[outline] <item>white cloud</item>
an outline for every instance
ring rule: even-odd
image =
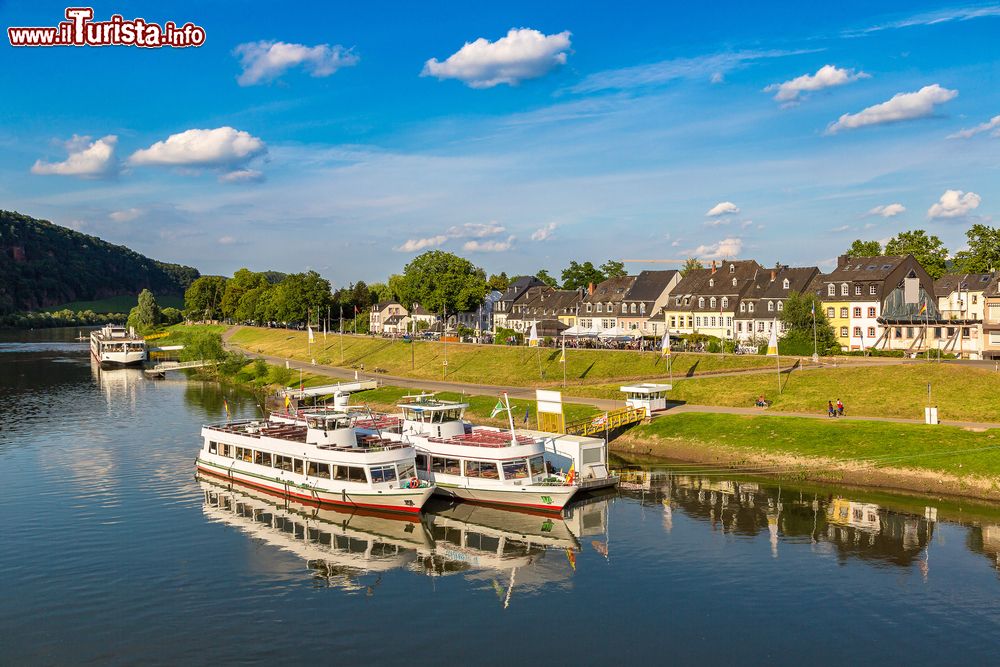
[[[503,252],[511,249],[515,236],[510,236],[505,240],[488,240],[484,241],[474,240],[467,241],[463,246],[463,250],[467,252]]]
[[[800,94],[804,92],[810,92],[847,84],[871,76],[863,72],[856,72],[852,69],[839,68],[832,65],[824,65],[813,75],[805,74],[779,84],[772,84],[766,87],[763,91],[776,93],[774,99],[781,102],[792,102],[798,100]]]
[[[449,237],[444,235],[438,235],[430,237],[411,239],[406,240],[403,244],[394,249],[399,252],[415,252],[429,248],[440,246],[447,241]]]
[[[247,162],[268,152],[265,143],[247,132],[226,126],[213,129],[192,129],[170,136],[165,140],[157,142],[148,148],[135,151],[128,160],[131,165],[155,165],[197,168],[201,167],[220,169],[227,172],[220,178],[225,182],[235,182],[260,179],[259,172],[244,168]]]
[[[557,227],[557,223],[551,222],[534,231],[531,235],[531,241],[545,241],[551,239],[554,232]]]
[[[904,28],[918,26],[935,25],[955,21],[965,21],[979,18],[1000,16],[1000,5],[988,5],[986,6],[977,6],[950,8],[917,14],[904,19],[872,26],[858,32],[847,32],[848,36],[875,32],[883,30]]]
[[[696,257],[709,260],[716,259],[736,258],[741,252],[743,248],[743,243],[742,239],[735,237],[729,237],[713,244],[701,245],[694,249],[691,254]]]
[[[992,118],[987,122],[978,125],[972,128],[964,129],[946,137],[950,139],[966,139],[981,133],[990,131],[992,137],[1000,137],[1000,114]]]
[[[236,237],[229,235],[225,235],[217,239],[218,243],[222,245],[234,245],[238,243],[238,239]]]
[[[714,217],[731,214],[735,214],[740,212],[740,210],[734,203],[727,201],[717,203],[704,214],[709,217]]]
[[[38,159],[32,167],[30,172],[40,175],[56,175],[75,176],[83,178],[97,178],[113,175],[117,169],[117,162],[115,158],[116,135],[108,135],[92,142],[89,136],[74,135],[65,145],[68,155],[67,159],[61,162],[50,163]]]
[[[845,114],[827,128],[827,133],[832,134],[843,129],[853,129],[865,126],[889,123],[925,117],[933,113],[935,106],[949,101],[958,95],[958,91],[944,88],[937,84],[932,84],[914,92],[897,94],[887,101],[867,108],[855,114]]]
[[[748,219],[741,222],[741,228],[745,229],[748,228],[753,225],[753,220]]]
[[[130,208],[127,209],[115,211],[109,214],[109,217],[112,221],[121,223],[133,221],[139,217],[144,212],[138,208]]]
[[[543,76],[556,67],[565,63],[570,45],[570,33],[566,31],[548,36],[534,29],[509,29],[506,36],[494,42],[481,38],[466,44],[458,51],[442,62],[434,58],[427,60],[420,76],[433,76],[439,79],[458,79],[473,88],[489,88],[500,84],[517,85],[522,81]]]
[[[339,45],[322,44],[310,47],[305,45],[272,41],[259,41],[237,45],[234,53],[239,57],[243,71],[238,78],[239,85],[247,86],[270,81],[280,76],[291,68],[302,65],[313,77],[325,77],[331,75],[341,68],[356,65],[360,59],[351,50]]]
[[[482,238],[501,234],[506,231],[505,227],[493,221],[484,224],[480,223],[465,223],[460,226],[453,226],[447,230],[446,235],[451,238]]]
[[[835,233],[840,233],[845,232],[850,230],[852,228],[848,225],[844,225],[832,229],[831,231]]]
[[[868,211],[868,215],[875,215],[887,218],[896,216],[906,211],[906,208],[902,204],[896,203],[885,205],[880,205],[873,208]]]
[[[257,182],[263,180],[264,177],[261,171],[253,169],[238,169],[223,174],[219,176],[219,181],[225,183],[236,183]]]
[[[933,204],[928,211],[928,217],[933,218],[956,218],[963,217],[980,205],[981,197],[973,192],[964,193],[960,190],[946,190],[937,203]]]
[[[608,90],[622,90],[646,86],[658,85],[681,79],[696,80],[703,80],[707,79],[713,83],[721,83],[724,79],[725,73],[744,67],[757,60],[809,53],[814,50],[797,50],[793,51],[768,50],[764,51],[742,51],[711,54],[686,58],[679,58],[617,69],[601,71],[589,75],[580,82],[570,88],[573,92],[586,93]]]

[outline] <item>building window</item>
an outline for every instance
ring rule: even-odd
[[[862,337],[862,331],[861,327],[854,327],[854,336],[857,337]]]
[[[846,297],[849,293],[849,288],[847,283],[843,283],[841,286],[841,295]]]
[[[592,304],[588,303],[586,307],[586,312],[590,313],[591,311],[592,313]]]
[[[790,283],[788,279],[784,279],[783,282],[783,289],[787,290],[790,286]]]
[[[731,263],[729,269],[730,273],[734,273],[735,271],[735,265]]]
[[[877,293],[877,285],[872,283],[869,287],[869,294],[872,295],[876,295]]]
[[[840,318],[844,319],[848,318],[848,308],[846,307],[841,307],[840,310]]]
[[[700,327],[701,325],[701,317],[699,316],[695,318],[695,320],[696,326]]]
[[[736,287],[738,282],[737,278],[733,277],[732,282],[733,287]]]
[[[875,327],[869,327],[868,330],[868,334],[869,338],[875,338],[876,334],[876,332]]]
[[[743,325],[742,322],[738,321],[737,324],[737,331],[741,333],[742,333],[743,329]]]
[[[978,296],[976,295],[972,295],[971,298],[971,302],[974,306],[975,305],[978,303]]]
[[[829,284],[827,290],[828,296],[835,296],[836,294],[836,290],[835,285],[831,284]]]
[[[602,328],[606,330],[614,328],[615,324],[614,319],[602,319]]]
[[[752,302],[748,304],[748,311],[749,313],[753,313],[754,311],[754,305]]]
[[[876,317],[876,311],[875,307],[869,307],[867,310],[868,316],[869,318],[873,318]]]
[[[729,306],[729,302],[728,297],[723,297],[721,301],[721,304],[722,308],[728,308]]]
[[[757,323],[757,327],[758,332],[763,332],[764,330],[764,321],[763,323],[762,321]]]
[[[644,315],[646,312],[645,304],[640,302],[639,306],[639,310],[640,314]]]
[[[845,325],[840,328],[840,336],[845,339],[848,335],[848,329]]]
[[[861,312],[862,312],[860,307],[854,307],[852,311],[853,317],[858,318],[862,317],[861,316]]]
[[[835,309],[832,307],[828,307],[827,310],[827,317],[830,318],[834,318],[835,316]]]
[[[710,287],[714,287],[714,278],[712,279],[710,279],[709,284]]]
[[[671,316],[670,319],[670,324],[671,328],[675,328],[676,326],[676,316]]]
[[[598,313],[602,313],[603,311],[603,304],[601,303],[597,303],[596,306],[596,312]]]
[[[857,295],[861,295],[862,293],[862,286],[859,284],[854,286],[854,294]]]
[[[783,311],[783,302],[779,301],[777,304],[777,310],[779,311]]]
[[[774,305],[773,301],[768,301],[768,310],[769,312],[773,312],[774,310]]]
[[[698,307],[700,308],[704,308],[705,303],[705,299],[703,297],[699,297],[698,302]]]
[[[731,328],[732,324],[733,318],[731,317],[726,317],[726,326]],[[720,324],[722,318],[720,316]]]
[[[710,307],[714,309],[716,305],[716,299],[715,297],[711,297],[710,300]]]
[[[745,303],[741,303],[740,306],[740,311],[741,313],[746,312],[746,305]]]

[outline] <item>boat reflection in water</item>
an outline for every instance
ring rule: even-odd
[[[509,606],[515,588],[522,593],[536,592],[546,585],[566,584],[575,569],[581,538],[600,537],[593,540],[594,549],[607,556],[606,526],[609,500],[600,498],[566,508],[561,516],[531,514],[458,502],[431,500],[420,517],[316,506],[271,495],[243,485],[224,482],[197,475],[204,495],[204,513],[209,519],[232,526],[251,537],[302,558],[314,577],[344,591],[373,594],[381,579],[382,573],[398,569],[429,576],[459,575],[474,583],[494,589],[505,607]],[[366,575],[375,581],[365,584]]]

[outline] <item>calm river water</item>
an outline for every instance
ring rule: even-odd
[[[699,468],[666,465],[634,472],[618,494],[572,507],[561,520],[464,505],[434,504],[421,521],[391,520],[289,505],[252,491],[196,480],[193,469],[202,422],[224,419],[221,388],[179,377],[147,382],[137,370],[98,371],[72,330],[0,333],[0,527],[0,664],[196,664],[225,661],[337,664],[617,664],[642,658],[656,664],[789,663],[996,663],[1000,658],[1000,509],[732,477]],[[230,389],[224,391],[236,414],[251,415],[253,402]]]

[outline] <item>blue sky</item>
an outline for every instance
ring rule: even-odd
[[[290,271],[314,268],[336,283],[382,280],[424,249],[439,248],[463,254],[490,272],[560,271],[570,260],[737,257],[825,267],[856,238],[885,239],[902,230],[922,228],[940,236],[953,251],[962,247],[968,226],[1000,216],[1000,93],[996,44],[1000,29],[1000,5],[841,2],[835,6],[729,3],[300,3],[295,13],[265,3],[95,3],[97,21],[116,13],[153,22],[194,22],[207,30],[205,46],[187,49],[87,48],[0,48],[0,205],[122,243],[158,259],[191,264],[208,273],[228,274],[242,266]],[[63,18],[64,4],[0,1],[3,26],[54,26]]]

